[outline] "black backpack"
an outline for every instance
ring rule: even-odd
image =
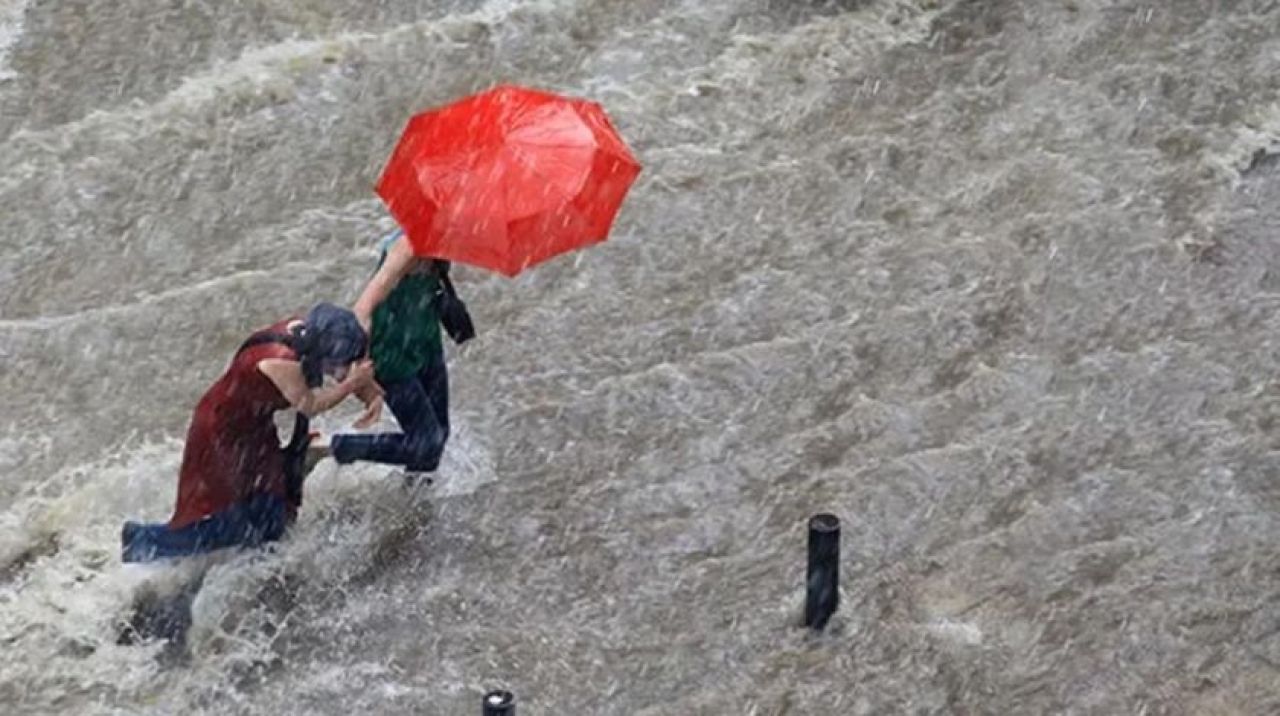
[[[432,261],[434,270],[444,289],[436,296],[436,308],[441,324],[454,342],[460,345],[475,337],[475,328],[465,304],[459,297],[449,277],[450,261],[436,259]]]

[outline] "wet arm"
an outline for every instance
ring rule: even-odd
[[[375,382],[371,382],[353,391],[354,395],[365,404],[369,404],[371,401],[382,397],[384,393],[380,386]]]
[[[353,306],[353,311],[368,335],[370,332],[373,312],[395,288],[414,262],[412,250],[406,237],[400,236],[392,245],[379,269],[370,280]]]
[[[258,369],[270,379],[294,408],[308,417],[313,417],[334,407],[361,387],[348,380],[333,386],[309,388],[303,377],[300,364],[294,361],[278,359],[267,359],[258,363]]]

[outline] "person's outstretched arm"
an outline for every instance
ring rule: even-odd
[[[375,274],[369,281],[353,307],[353,311],[367,334],[371,335],[372,315],[375,310],[395,288],[411,267],[415,259],[407,238],[402,235],[392,243],[383,262]]]
[[[346,377],[336,385],[328,387],[308,388],[303,376],[300,362],[281,359],[266,359],[258,363],[258,369],[270,379],[295,409],[309,417],[313,417],[334,407],[348,396],[360,391],[373,381],[373,369],[371,361],[364,360],[353,363]]]

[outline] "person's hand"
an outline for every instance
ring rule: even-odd
[[[354,362],[351,366],[344,382],[346,383],[353,393],[365,389],[374,382],[374,372],[373,361],[366,359]]]
[[[362,430],[371,426],[379,420],[384,402],[382,395],[379,393],[372,393],[367,397],[361,395],[361,399],[364,400],[365,408],[361,415],[353,424],[356,429]]]
[[[383,398],[385,394],[383,389],[375,379],[366,385],[355,390],[353,394],[364,403],[367,404],[375,398]]]

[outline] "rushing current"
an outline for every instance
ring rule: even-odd
[[[0,0],[0,712],[7,714],[472,714],[488,688],[513,690],[522,714],[1266,714],[1280,712],[1280,314],[1280,3],[1275,0],[234,0]],[[600,101],[644,166],[608,241],[509,279],[462,266],[454,274],[480,337],[449,352],[454,432],[435,483],[408,486],[393,467],[323,463],[311,477],[298,523],[277,547],[146,568],[120,564],[120,523],[168,518],[189,413],[249,331],[322,300],[351,303],[374,267],[376,240],[395,226],[372,188],[409,115],[506,81]],[[801,629],[806,518],[819,511],[842,518],[842,607],[823,634]],[[141,599],[198,585],[178,640],[120,638]],[[345,429],[358,405],[321,418],[327,430]]]

